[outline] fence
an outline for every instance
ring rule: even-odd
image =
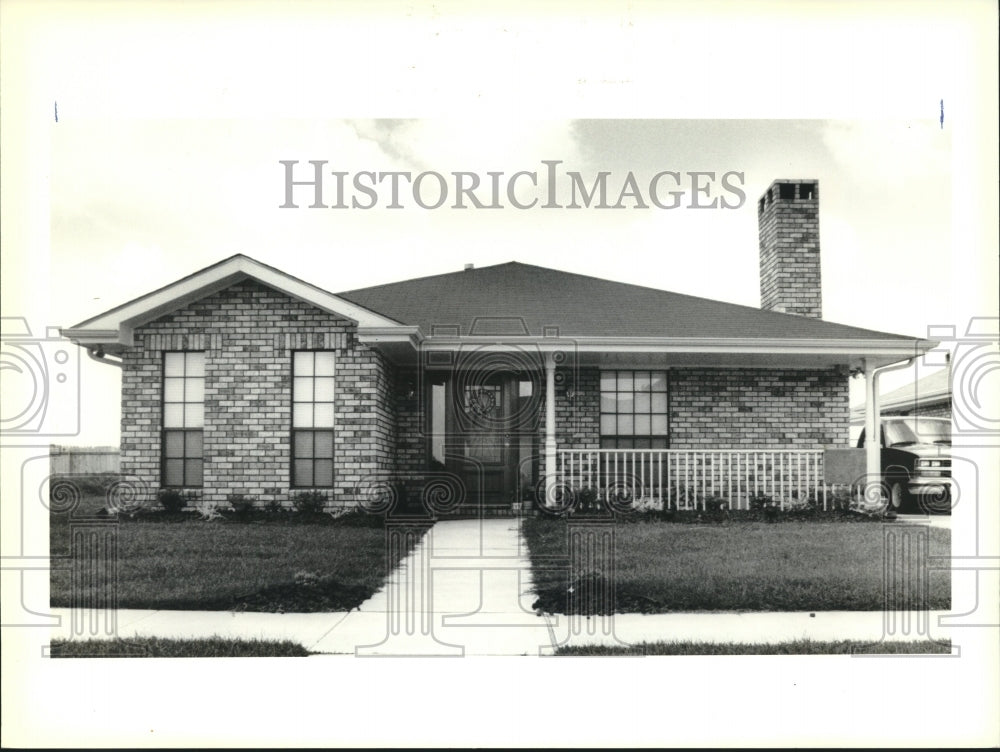
[[[823,477],[823,450],[774,450],[770,449],[722,450],[563,450],[559,452],[559,484],[564,488],[575,490],[590,488],[600,493],[614,493],[620,498],[672,509],[704,509],[709,500],[725,501],[730,509],[750,509],[750,497],[768,497],[784,509],[787,505],[812,500],[827,510],[829,488]]]
[[[117,447],[72,447],[51,445],[50,450],[50,475],[115,474],[120,473],[120,453]]]

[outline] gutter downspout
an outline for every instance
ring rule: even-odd
[[[102,350],[95,348],[86,348],[86,351],[89,358],[97,362],[114,366],[120,369],[124,366],[121,360],[110,359]]]
[[[912,357],[904,362],[878,368],[870,367],[868,359],[862,360],[866,376],[865,433],[866,470],[864,494],[867,501],[874,503],[881,499],[882,474],[881,465],[881,430],[878,382],[882,373],[910,367],[916,358]]]

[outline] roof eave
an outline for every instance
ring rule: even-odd
[[[592,351],[669,352],[739,352],[770,353],[793,352],[803,354],[849,354],[861,356],[905,358],[920,354],[937,346],[937,342],[919,339],[905,340],[802,338],[769,338],[749,337],[727,338],[677,337],[552,337],[487,335],[483,336],[434,336],[423,339],[423,347],[433,349],[449,349],[466,346],[497,347],[505,348],[529,345],[547,349],[562,349],[570,342],[578,350]]]

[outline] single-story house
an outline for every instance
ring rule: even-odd
[[[816,493],[823,482],[823,449],[847,446],[849,430],[848,376],[853,369],[868,373],[929,350],[935,343],[821,320],[818,181],[777,180],[758,201],[761,309],[512,262],[334,294],[239,254],[62,331],[95,358],[122,368],[121,469],[151,496],[168,487],[197,493],[207,503],[225,503],[229,494],[250,494],[258,504],[288,503],[302,491],[320,491],[332,507],[369,502],[390,487],[423,494],[441,510],[478,505],[507,510],[530,501],[555,504],[565,488],[588,488],[636,503],[685,505],[716,497],[742,508],[755,492],[785,499]]]

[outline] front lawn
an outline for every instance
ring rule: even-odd
[[[564,519],[527,518],[522,525],[532,563],[537,608],[552,613],[599,613],[600,604],[580,595],[604,592],[612,582],[615,588],[617,613],[655,613],[705,611],[859,611],[882,610],[886,604],[883,592],[884,529],[890,528],[904,536],[906,528],[899,524],[823,522],[732,522],[724,524],[679,524],[667,522],[624,522],[615,525],[615,572],[610,578],[591,567],[581,566],[571,577],[567,569],[551,569],[552,562],[568,563],[567,523]],[[950,571],[929,572],[926,597],[917,588],[918,579],[897,577],[892,581],[907,584],[907,590],[897,590],[895,603],[909,609],[950,609]],[[929,557],[950,555],[950,530],[929,528]],[[903,574],[897,558],[896,574]]]
[[[217,637],[202,639],[171,639],[152,637],[137,637],[128,639],[90,640],[52,640],[50,656],[56,658],[86,658],[90,657],[117,658],[256,657],[305,657],[310,654],[303,646],[290,641],[274,641],[254,639],[243,640]]]
[[[796,640],[782,643],[752,643],[664,642],[641,643],[630,647],[588,646],[564,646],[556,650],[556,656],[614,656],[647,655],[800,655],[858,654],[871,655],[896,654],[904,655],[923,654],[951,654],[951,640],[939,643],[927,640],[866,642],[844,640],[835,642],[806,640]]]
[[[354,515],[336,521],[318,514],[313,523],[299,513],[278,514],[271,519],[205,521],[190,513],[151,515],[130,520],[124,517],[114,526],[117,543],[117,604],[119,608],[317,612],[350,610],[360,605],[381,587],[387,575],[385,532],[380,520]],[[50,550],[53,557],[50,600],[52,607],[69,607],[73,604],[69,515],[50,514]],[[99,593],[95,585],[84,584],[76,594],[78,602],[92,602]],[[389,566],[393,568],[410,549],[395,548]],[[415,543],[420,534],[417,530],[410,544]]]

